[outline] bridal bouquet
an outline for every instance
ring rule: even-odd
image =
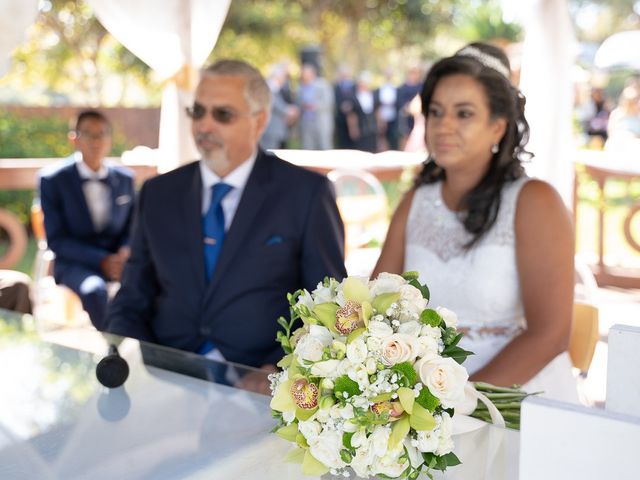
[[[286,355],[278,364],[284,370],[271,376],[272,410],[279,423],[273,431],[296,446],[286,459],[302,463],[303,474],[320,476],[328,472],[348,478],[353,471],[358,477],[417,478],[422,471],[443,470],[460,462],[453,452],[452,427],[453,408],[463,400],[468,374],[461,364],[469,353],[457,345],[462,335],[456,331],[456,315],[445,308],[428,309],[429,290],[425,285],[419,285],[415,271],[401,275],[382,273],[373,281],[350,277],[341,282],[328,278],[312,292],[298,291],[289,295],[291,318],[278,320],[283,329],[277,335]],[[300,318],[302,326],[294,330],[294,324]]]

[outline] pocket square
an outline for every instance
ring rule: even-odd
[[[283,243],[283,238],[279,235],[273,235],[269,237],[265,243],[265,245],[270,246],[279,244]]]
[[[121,195],[117,197],[116,197],[115,201],[116,205],[123,205],[131,202],[131,196],[126,194],[125,195]]]

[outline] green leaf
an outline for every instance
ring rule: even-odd
[[[409,282],[412,280],[418,280],[419,278],[419,273],[416,271],[408,271],[401,274],[402,277]]]
[[[418,289],[426,300],[429,301],[430,297],[430,292],[426,284],[421,284],[415,279],[408,282],[408,283]]]
[[[408,385],[404,386],[413,387],[417,380],[417,374],[415,370],[410,362],[401,362],[403,363],[396,364],[391,367],[391,370],[397,373],[399,377],[407,379]]]
[[[441,355],[444,357],[449,357],[455,360],[457,363],[462,364],[466,359],[469,355],[473,355],[474,353],[470,351],[465,350],[460,347],[456,346],[449,346],[445,347]]]
[[[361,393],[358,383],[352,380],[348,376],[344,375],[337,378],[334,382],[334,395],[340,400],[345,400],[344,392],[346,392],[348,397],[352,397]]]
[[[352,449],[351,440],[355,432],[346,432],[343,434],[342,443],[343,441],[343,446],[348,449]]]
[[[422,311],[420,317],[420,321],[424,324],[428,325],[432,327],[437,327],[443,322],[442,317],[438,314],[436,310],[432,309],[426,309]]]
[[[426,386],[423,386],[418,396],[414,401],[430,412],[434,412],[436,408],[440,405],[440,400],[432,394]]]
[[[340,452],[340,456],[343,462],[347,463],[348,465],[352,460],[353,458],[350,452],[346,449],[342,449]]]
[[[293,359],[293,354],[289,354],[285,356],[277,363],[277,366],[283,369],[284,369],[288,368],[291,364]]]
[[[443,460],[446,462],[446,466],[448,467],[452,467],[461,464],[461,462],[457,456],[452,452],[442,456]]]
[[[451,345],[456,345],[453,343],[458,335],[460,335],[455,328],[451,327],[448,327],[442,334],[442,338],[443,342],[446,346]]]

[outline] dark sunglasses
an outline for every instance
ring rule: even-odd
[[[236,118],[242,116],[251,116],[258,112],[240,112],[224,107],[214,107],[210,109],[210,114],[215,121],[222,124],[229,124],[235,121]],[[205,117],[207,113],[207,108],[198,103],[194,103],[193,106],[185,108],[187,115],[194,120],[199,120]]]

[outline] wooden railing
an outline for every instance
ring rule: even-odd
[[[607,244],[606,216],[610,206],[610,200],[606,194],[606,187],[608,182],[616,180],[626,182],[628,187],[630,182],[640,180],[640,151],[635,157],[627,155],[621,156],[608,152],[592,151],[581,151],[576,162],[576,177],[574,193],[574,213],[577,212],[579,181],[585,174],[596,182],[598,189],[597,216],[597,263],[591,267],[599,285],[607,285],[625,288],[640,288],[640,268],[630,268],[623,266],[613,266],[605,264],[606,249],[612,247]],[[640,210],[640,200],[629,197],[625,207],[625,212],[621,233],[627,245],[633,250],[640,254],[640,239],[634,237],[632,226],[633,219]],[[576,226],[580,220],[576,217]],[[627,196],[630,188],[626,188]]]

